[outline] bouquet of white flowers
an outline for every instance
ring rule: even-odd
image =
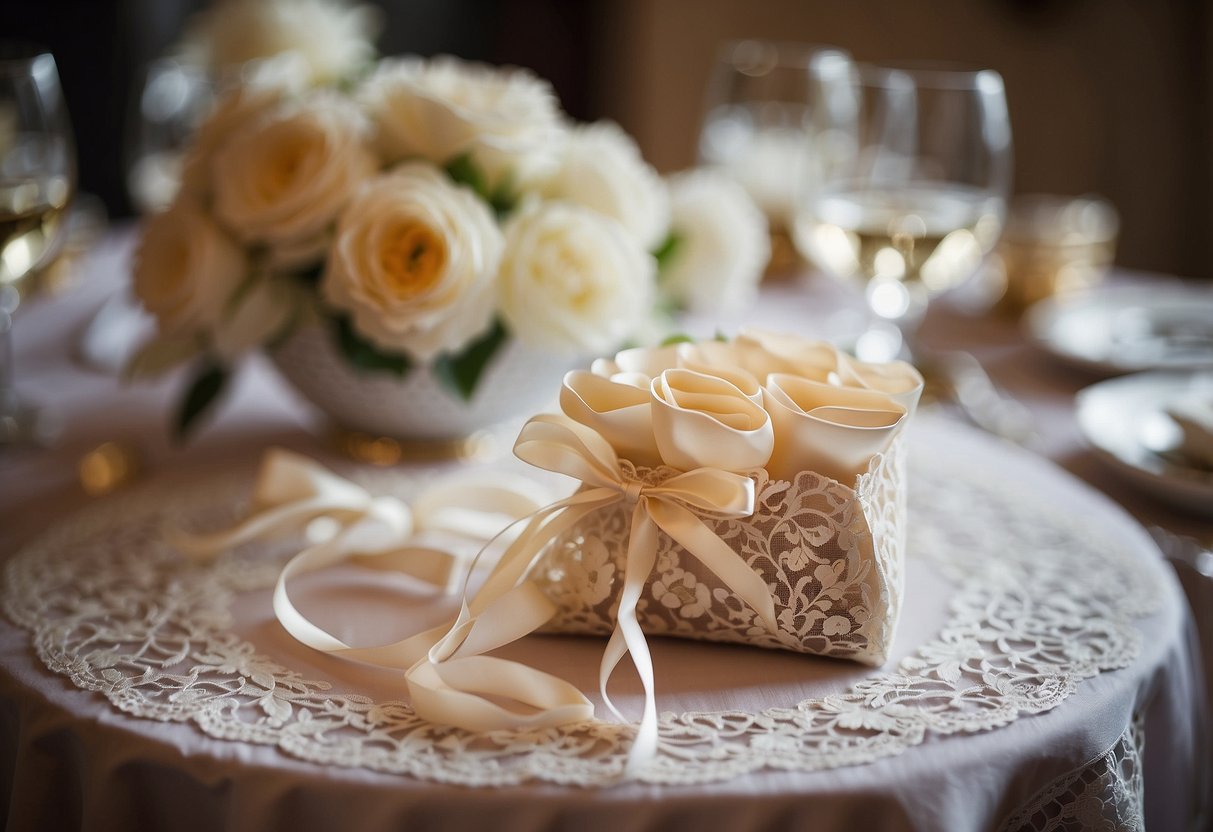
[[[130,369],[139,377],[192,360],[198,366],[177,425],[183,432],[221,391],[230,365],[247,350],[280,342],[302,327],[327,327],[334,347],[360,372],[406,376],[423,365],[458,398],[468,399],[499,349],[510,340],[577,358],[607,352],[651,333],[654,311],[672,306],[736,305],[755,289],[767,254],[766,220],[740,188],[704,170],[665,181],[644,161],[634,141],[614,123],[575,124],[561,111],[551,85],[527,71],[468,63],[452,57],[382,59],[353,78],[305,70],[296,51],[245,66],[197,131],[184,161],[181,190],[172,205],[146,222],[134,264],[134,292],[158,323],[157,336],[138,353]]]

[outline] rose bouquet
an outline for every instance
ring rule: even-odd
[[[571,362],[652,337],[655,312],[674,306],[737,305],[752,293],[766,258],[766,221],[739,186],[702,170],[664,180],[643,159],[634,141],[613,123],[571,124],[549,84],[526,71],[467,63],[451,57],[382,59],[360,77],[319,85],[288,54],[245,67],[238,80],[221,94],[187,150],[180,192],[170,208],[146,221],[134,265],[134,293],[158,322],[158,335],[137,354],[131,369],[136,376],[156,373],[188,361],[197,365],[177,426],[186,430],[221,390],[232,363],[253,347],[274,349],[303,331],[322,331],[346,364],[364,375],[403,378],[424,370],[454,399],[472,399],[485,372],[510,341]]]

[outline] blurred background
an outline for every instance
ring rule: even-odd
[[[378,0],[385,24],[377,45],[382,53],[455,54],[465,58],[530,67],[553,82],[568,113],[581,119],[613,118],[637,138],[646,158],[665,173],[694,164],[706,87],[721,41],[749,37],[837,45],[864,61],[939,60],[996,68],[1005,78],[1014,134],[1015,193],[1104,194],[1121,215],[1118,265],[1206,279],[1213,274],[1213,6],[1205,0],[865,0],[848,3],[808,0]],[[172,46],[201,0],[10,0],[0,5],[0,36],[40,41],[56,53],[78,141],[81,189],[99,195],[115,219],[133,214],[125,188],[124,140],[146,64]]]

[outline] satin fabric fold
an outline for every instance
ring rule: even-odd
[[[659,531],[665,532],[748,604],[770,631],[777,631],[773,597],[759,575],[695,513],[706,512],[718,517],[748,517],[755,509],[755,487],[750,477],[713,468],[691,469],[654,486],[626,475],[614,448],[597,432],[563,415],[534,416],[523,428],[514,448],[517,457],[539,468],[573,476],[584,483],[580,491],[535,513],[502,555],[492,573],[440,643],[405,674],[416,712],[430,721],[475,730],[560,725],[592,717],[592,705],[572,688],[547,674],[513,662],[480,656],[484,645],[473,645],[470,633],[488,616],[509,619],[501,610],[505,597],[531,584],[525,579],[549,542],[577,524],[587,514],[622,500],[635,505],[615,628],[600,663],[599,686],[604,700],[619,719],[627,721],[610,699],[607,689],[610,675],[625,655],[631,658],[645,691],[645,704],[624,774],[633,774],[653,759],[657,750],[657,716],[652,660],[635,609],[655,562]],[[488,700],[488,696],[511,699],[536,711],[526,714]],[[488,672],[502,674],[500,684],[485,677]],[[499,647],[505,640],[493,639],[489,644]],[[510,626],[511,635],[523,627]]]

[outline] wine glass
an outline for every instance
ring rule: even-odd
[[[1011,172],[1011,133],[1002,78],[993,70],[965,71],[952,69],[858,66],[850,80],[859,116],[838,129],[855,129],[850,149],[820,160],[820,168],[807,182],[796,222],[795,239],[824,272],[862,288],[873,321],[853,346],[860,359],[875,361],[912,356],[911,341],[932,297],[973,278],[998,240],[1004,222]]]
[[[789,235],[799,196],[796,189],[805,182],[816,155],[831,155],[834,142],[854,133],[848,122],[856,116],[849,82],[853,67],[849,56],[841,50],[798,43],[745,40],[728,42],[722,46],[706,92],[705,111],[699,144],[699,163],[720,168],[743,185],[768,218],[772,234],[771,272],[781,271],[796,263],[797,257]]]
[[[44,421],[39,420],[38,409],[19,400],[13,385],[13,352],[11,334],[13,316],[22,298],[36,291],[40,276],[59,253],[64,241],[68,208],[75,189],[75,155],[71,131],[54,58],[50,53],[21,43],[0,43],[0,446],[43,438]]]
[[[144,215],[167,209],[179,189],[184,148],[200,123],[210,110],[214,94],[213,83],[205,68],[176,58],[163,58],[150,63],[128,130],[127,155],[127,188],[135,205]]]

